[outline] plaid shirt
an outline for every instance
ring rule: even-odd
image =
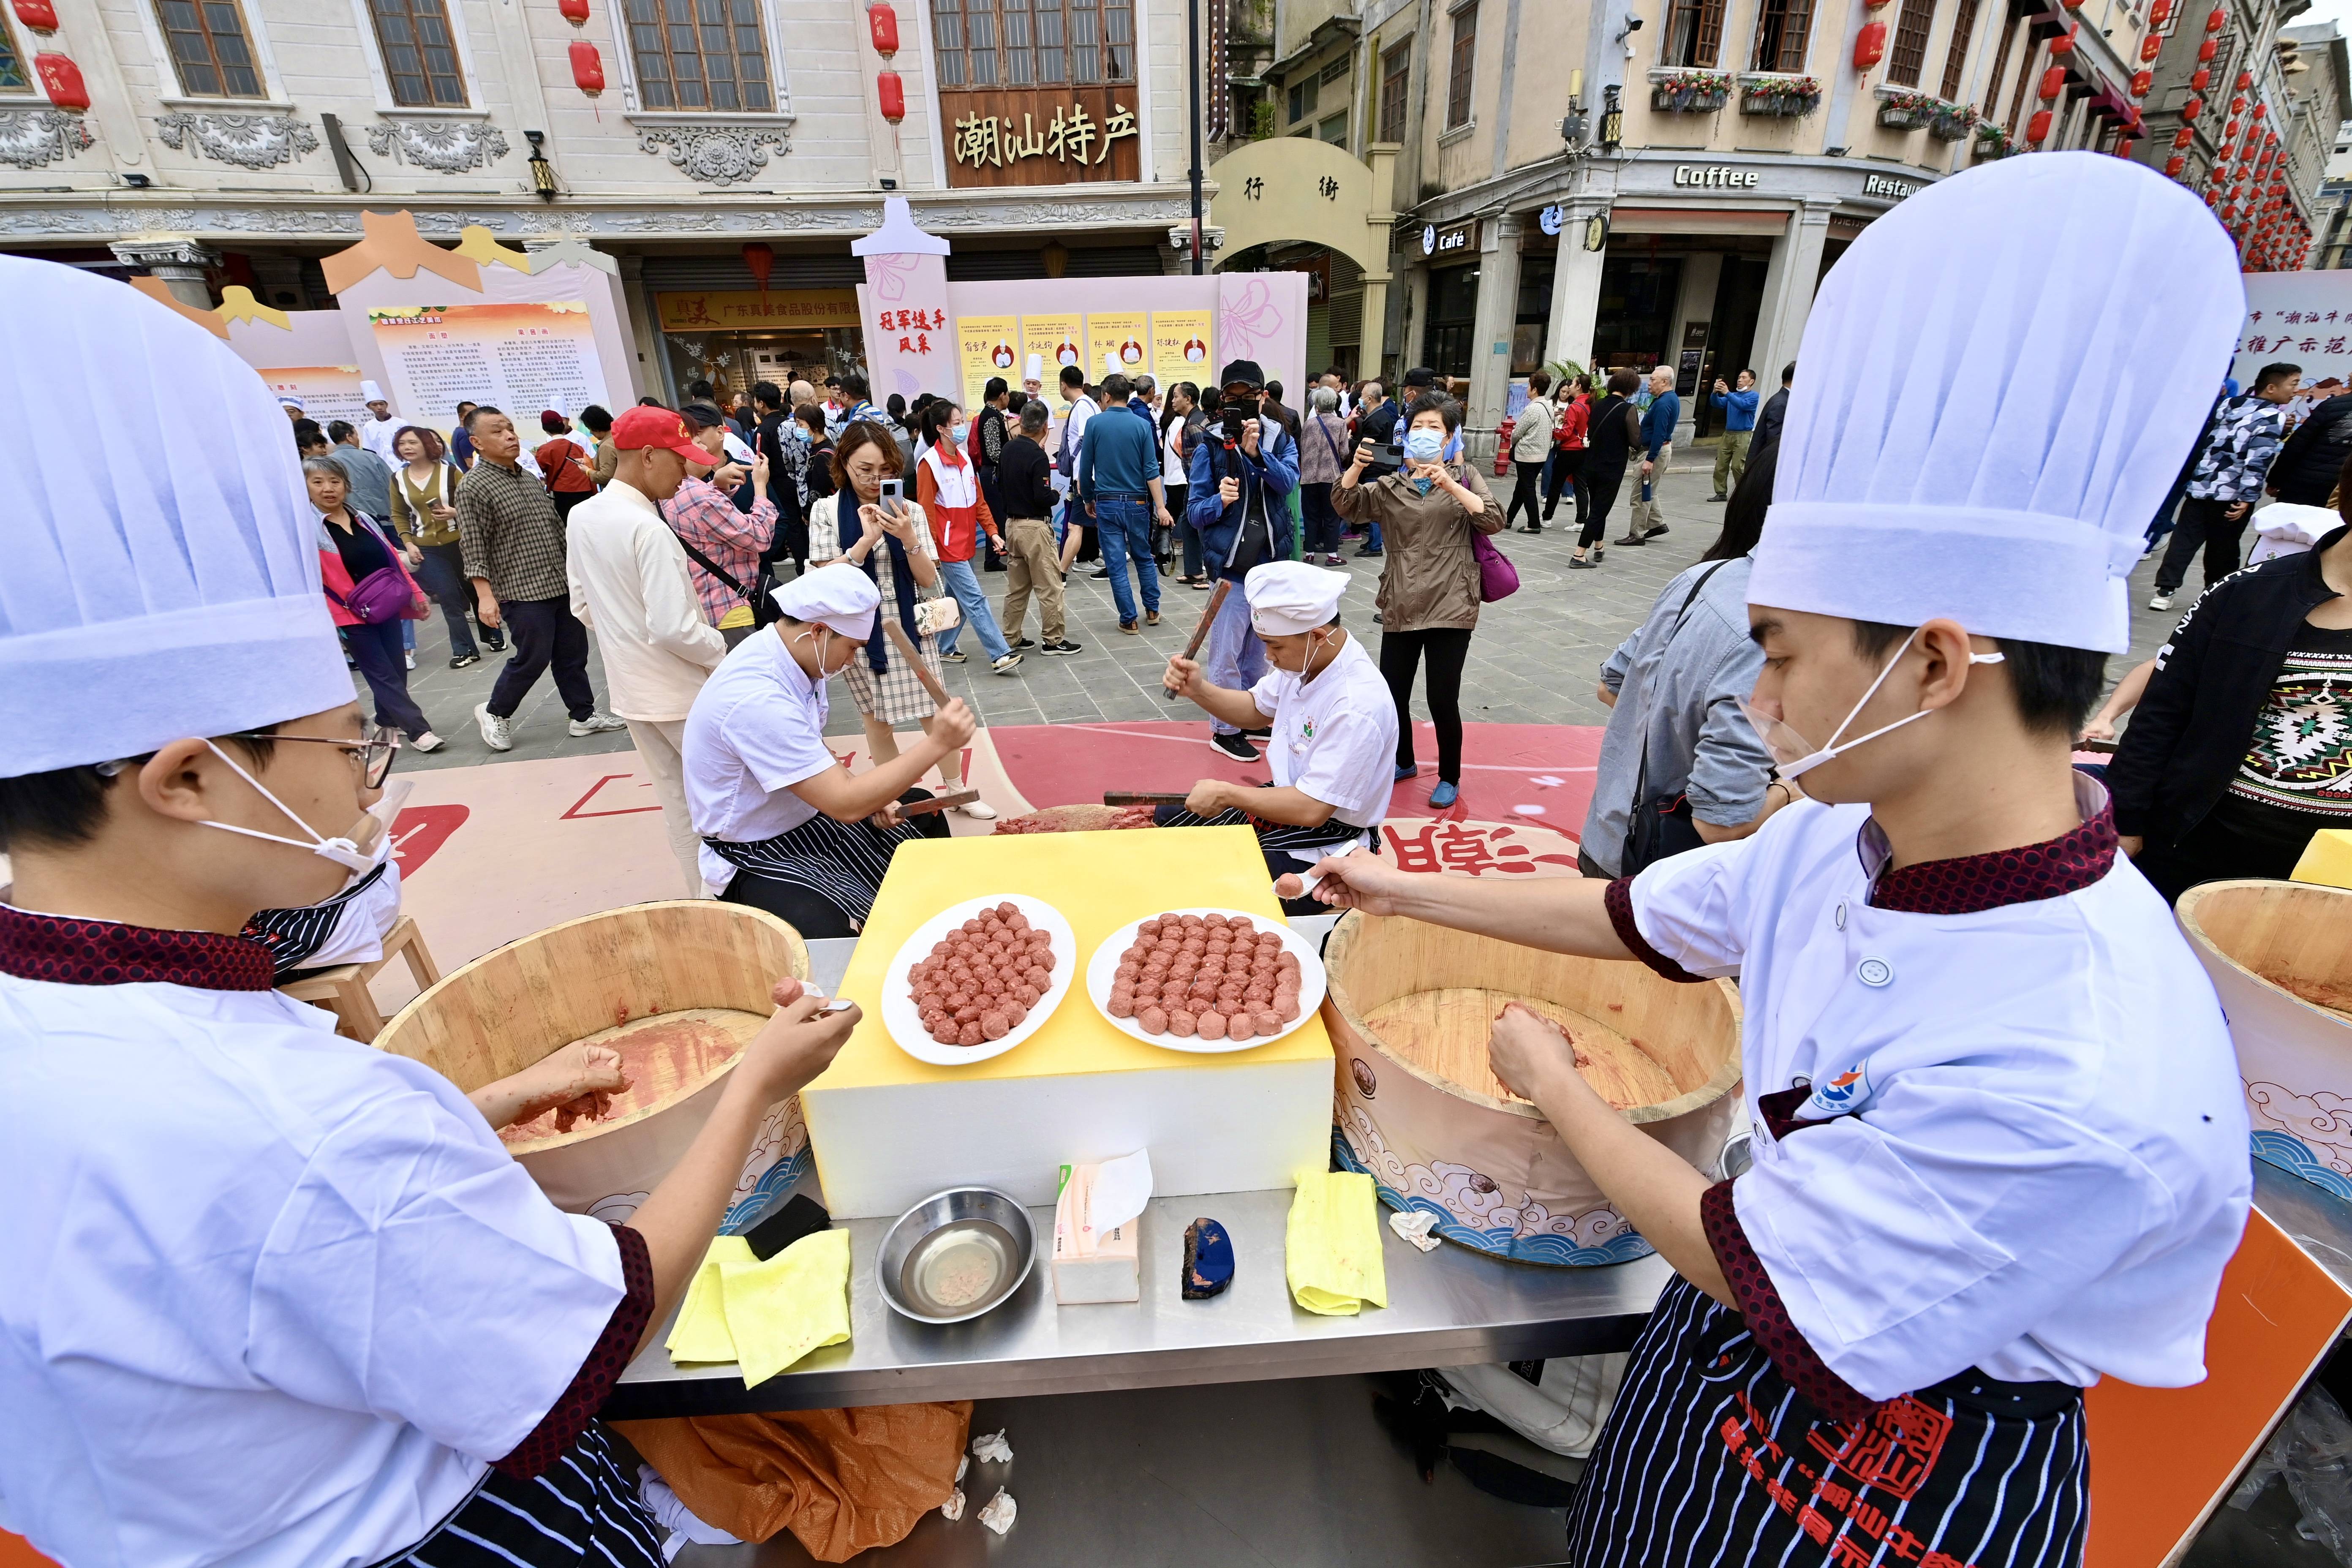
[[[2226,405],[2215,418],[2206,451],[2198,462],[2186,493],[2191,497],[2231,504],[2259,501],[2268,470],[2284,440],[2284,407],[2249,394]]]
[[[761,496],[749,515],[739,510],[729,495],[707,480],[689,477],[659,510],[680,540],[727,572],[747,593],[740,595],[688,557],[689,572],[708,622],[716,626],[725,616],[748,602],[748,592],[756,590],[760,552],[773,535],[779,511],[773,500]]]
[[[456,503],[464,568],[469,578],[486,578],[501,603],[569,598],[563,524],[543,481],[536,473],[520,468],[509,468],[484,458],[477,463],[458,489]]]

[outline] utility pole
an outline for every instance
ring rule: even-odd
[[[1201,28],[1200,0],[1188,0],[1188,98],[1191,159],[1189,172],[1192,214],[1191,272],[1197,277],[1204,272],[1202,189],[1203,181],[1202,107],[1202,78],[1200,47]]]

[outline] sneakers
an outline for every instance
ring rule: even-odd
[[[2158,611],[2166,611],[2172,607],[2174,592],[2163,590],[2159,588],[2153,593],[2147,603],[2147,608]]]
[[[1000,676],[1009,676],[1014,674],[1023,661],[1023,656],[1017,652],[1010,652],[992,662],[992,668],[994,673]]]
[[[569,733],[574,737],[584,737],[598,733],[626,730],[626,721],[607,712],[594,710],[586,720],[572,720],[568,726]]]
[[[481,639],[481,646],[490,651],[502,653],[507,651],[507,643],[502,634],[484,633]]]
[[[512,745],[508,719],[492,714],[484,702],[474,709],[474,716],[485,744],[492,751],[503,752],[511,750]]]
[[[1029,650],[1036,646],[1032,640],[1024,637],[1016,638],[1009,644],[1011,649],[1017,652]]]
[[[415,656],[413,651],[404,651],[404,668],[413,672],[416,667]]]
[[[454,657],[449,661],[449,668],[459,669],[467,668],[480,661],[480,655],[477,653],[470,653]]]
[[[968,662],[967,656],[961,648],[943,650],[939,656],[942,663],[959,665]]]
[[[1253,728],[1244,728],[1239,731],[1244,738],[1270,740],[1272,732],[1271,725]]]
[[[1459,795],[1458,786],[1453,783],[1441,781],[1433,791],[1429,798],[1431,807],[1441,809],[1449,807],[1457,802]]]
[[[1336,567],[1344,565],[1343,557],[1336,552],[1327,552],[1324,559],[1327,565]]]
[[[1258,751],[1238,732],[1213,732],[1209,740],[1211,746],[1232,760],[1253,763],[1260,760]]]
[[[1144,625],[1155,626],[1161,624],[1161,618],[1160,612],[1156,609],[1149,609],[1145,612],[1144,620]]]
[[[998,810],[982,800],[976,800],[954,808],[969,818],[980,821],[993,821],[999,816]]]
[[[431,753],[445,748],[447,742],[435,732],[429,730],[406,742],[408,747],[421,753]]]
[[[1101,581],[1108,580],[1111,574],[1108,566],[1098,566],[1087,575],[1091,580]]]
[[[1066,638],[1057,641],[1048,641],[1042,644],[1039,648],[1040,653],[1047,655],[1066,655],[1082,652],[1082,646]]]
[[[1139,622],[1132,620],[1124,620],[1119,623],[1119,629],[1121,633],[1129,635],[1139,635],[1140,626]]]

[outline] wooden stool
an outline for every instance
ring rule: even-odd
[[[396,956],[404,960],[421,993],[439,982],[442,975],[422,940],[415,920],[404,912],[383,940],[382,956],[370,962],[335,966],[279,987],[289,997],[326,1008],[336,1016],[338,1034],[362,1043],[372,1043],[386,1023],[370,991],[369,981]]]

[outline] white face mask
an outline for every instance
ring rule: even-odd
[[[1864,708],[1917,637],[1915,628],[1838,727],[1827,745],[1817,749],[1783,720],[1763,713],[1744,698],[1738,705],[1776,762],[1781,779],[1794,779],[1843,753],[1931,713],[1925,709],[1842,744],[1838,740]],[[1970,665],[2001,663],[2005,656],[1998,652],[1970,655]]]
[[[203,825],[259,839],[305,848],[350,870],[354,881],[383,864],[393,853],[389,826],[413,781],[401,781],[398,789],[387,788],[380,800],[345,834],[331,838],[320,835],[212,741],[205,743],[220,759],[309,837],[305,841],[207,819]]]

